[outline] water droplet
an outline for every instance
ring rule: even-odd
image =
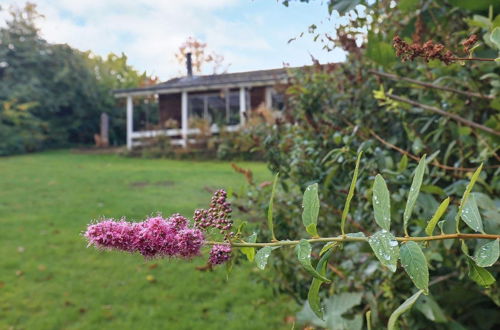
[[[391,247],[392,245],[394,247],[398,245],[397,241],[393,240],[392,239],[389,243]]]

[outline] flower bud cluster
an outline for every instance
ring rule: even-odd
[[[222,264],[228,261],[231,257],[231,246],[228,244],[219,244],[213,246],[210,252],[209,259],[209,263],[213,265],[217,265]]]
[[[87,239],[89,244],[101,249],[114,249],[132,253],[138,252],[147,258],[164,257],[179,257],[188,258],[196,256],[200,254],[200,250],[204,242],[204,237],[202,232],[196,228],[190,228],[186,218],[178,214],[173,214],[170,218],[166,219],[159,216],[151,218],[139,223],[132,223],[124,221],[115,221],[111,219],[89,225],[84,235]]]
[[[227,240],[235,234],[231,231],[233,223],[231,219],[231,213],[232,211],[230,202],[227,201],[227,193],[223,190],[217,190],[214,194],[211,200],[209,209],[199,209],[195,211],[193,219],[194,219],[196,227],[205,230],[212,228],[218,229],[224,236],[225,240]]]

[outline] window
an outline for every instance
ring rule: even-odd
[[[221,125],[236,125],[240,123],[240,118],[239,91],[228,91],[224,93],[212,93],[188,95],[188,118],[202,118],[206,120],[211,124]],[[249,99],[247,94],[247,101]]]
[[[285,108],[285,95],[282,93],[277,92],[274,90],[272,90],[271,93],[271,108],[274,110],[283,111]]]

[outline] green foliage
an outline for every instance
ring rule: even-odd
[[[316,182],[315,184],[308,186],[304,192],[303,199],[303,205],[302,220],[307,232],[313,236],[319,236],[316,228],[319,211],[320,206],[319,202],[318,191],[318,185]]]
[[[400,253],[398,243],[393,235],[389,231],[383,230],[376,233],[369,237],[368,241],[375,255],[383,265],[389,268],[393,272],[395,272],[397,268],[397,263]]]
[[[404,220],[404,232],[407,237],[408,235],[408,230],[407,228],[409,220],[414,208],[419,194],[423,179],[423,176],[425,172],[425,154],[421,159],[416,169],[410,189],[406,205],[403,216]]]
[[[28,3],[23,9],[13,7],[10,11],[10,17],[6,22],[6,26],[0,28],[0,128],[2,142],[0,146],[0,155],[35,151],[44,148],[62,147],[74,144],[94,144],[94,134],[99,133],[100,114],[106,112],[110,117],[110,141],[115,144],[124,141],[125,124],[123,107],[117,108],[111,89],[136,86],[146,83],[150,79],[144,74],[139,74],[126,63],[127,57],[110,54],[105,60],[89,52],[81,52],[66,45],[49,43],[40,36],[36,23],[40,16],[36,10],[36,6]],[[23,116],[14,121],[11,115],[5,113],[9,104],[30,105],[28,109],[23,110]]]
[[[268,227],[271,233],[272,239],[276,241],[276,237],[274,233],[273,216],[273,209],[274,197],[278,180],[279,172],[275,177],[273,183],[271,195],[269,203],[267,218],[268,220]]]
[[[272,251],[280,247],[276,247],[266,246],[260,249],[259,249],[255,255],[255,260],[256,264],[259,269],[264,270],[268,262],[268,258],[270,257]]]
[[[314,268],[311,263],[311,257],[312,247],[308,241],[304,239],[302,239],[296,248],[297,252],[297,257],[299,261],[302,265],[306,271],[314,277],[324,282],[330,282],[330,280],[316,270]]]
[[[391,216],[390,203],[390,195],[385,181],[381,175],[377,174],[374,181],[373,188],[373,204],[374,214],[375,220],[379,226],[387,231],[391,230],[390,229]]]
[[[424,291],[420,290],[416,292],[416,293],[406,300],[392,313],[389,319],[387,329],[389,330],[393,330],[398,329],[396,322],[401,315],[411,309],[417,300],[423,292]]]
[[[319,295],[319,291],[321,286],[325,281],[321,278],[326,276],[326,272],[327,268],[328,260],[333,250],[330,249],[322,255],[316,267],[316,271],[321,277],[314,277],[310,286],[308,293],[307,299],[310,307],[313,312],[321,319],[323,319],[323,309],[321,305],[321,300]]]
[[[359,166],[362,154],[362,152],[360,152],[357,157],[356,165],[355,168],[352,180],[350,185],[349,190],[345,204],[342,214],[341,223],[341,231],[344,236],[345,233],[345,222],[347,218],[349,211],[352,198],[353,198],[356,185],[356,183],[358,176]]]
[[[400,249],[400,255],[401,263],[407,273],[417,288],[421,290],[426,294],[428,294],[429,277],[429,273],[426,258],[420,246],[415,242],[412,241],[403,243]]]

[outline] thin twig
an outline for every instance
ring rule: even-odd
[[[429,88],[437,89],[464,95],[470,97],[474,97],[486,99],[494,99],[494,97],[488,95],[484,95],[479,93],[464,91],[449,87],[436,85],[431,83],[424,82],[417,80],[396,75],[378,71],[374,70],[369,70],[369,72],[382,77],[388,78],[392,80],[399,81],[405,81],[414,84]]]
[[[454,234],[444,234],[431,236],[413,237],[395,237],[395,240],[400,242],[415,241],[420,242],[453,239],[489,239],[491,240],[500,239],[500,235],[492,234],[469,234],[458,233]],[[294,246],[299,244],[300,240],[281,240],[281,241],[261,243],[235,242],[230,243],[232,247],[254,247],[279,246],[277,247],[286,246]],[[341,242],[368,242],[368,237],[353,237],[345,235],[344,236],[340,235],[335,237],[323,237],[308,239],[309,243]],[[208,241],[204,243],[208,245],[229,244],[226,242],[220,242]]]
[[[453,57],[452,60],[457,61],[483,61],[494,62],[495,60],[496,59],[490,58],[481,58],[473,57],[467,58]]]
[[[485,132],[498,136],[500,136],[500,132],[488,127],[469,120],[455,114],[443,110],[436,107],[423,104],[396,95],[390,94],[386,94],[387,97],[391,99],[409,104],[418,107],[450,118],[467,126],[479,129]]]

